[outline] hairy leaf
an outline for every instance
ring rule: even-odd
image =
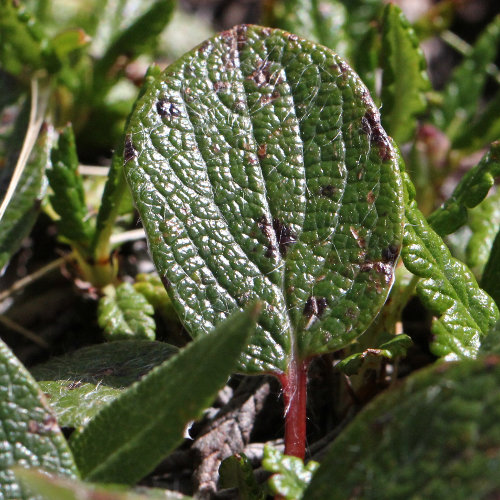
[[[311,480],[315,471],[316,471],[320,464],[311,460],[306,466],[300,458],[284,455],[280,451],[269,446],[265,446],[264,451],[264,457],[262,463],[263,468],[274,473],[269,480],[270,487],[273,493],[284,499],[293,500],[301,498],[304,491]]]
[[[500,43],[500,14],[491,22],[479,37],[471,51],[466,56],[460,65],[455,69],[451,78],[444,90],[444,97],[442,107],[437,117],[437,124],[443,129],[447,129],[452,139],[460,130],[469,128],[469,122],[475,115],[487,77],[487,68],[495,59]]]
[[[124,389],[140,379],[153,368],[167,359],[177,352],[177,348],[165,343],[137,340],[128,340],[101,344],[83,348],[66,355],[52,358],[47,362],[33,368],[31,372],[48,398],[61,426],[78,427],[86,425],[104,405],[116,398]]]
[[[230,312],[258,297],[266,303],[256,334],[240,363],[242,370],[285,372],[291,355],[303,358],[340,348],[364,331],[382,306],[390,288],[402,238],[402,198],[398,156],[380,125],[378,111],[360,80],[343,60],[327,49],[280,30],[251,26],[239,26],[208,40],[161,73],[153,68],[132,114],[125,144],[125,169],[147,234],[155,264],[185,326],[194,337],[207,333]]]
[[[51,157],[52,166],[47,171],[47,175],[51,187],[54,193],[49,198],[52,206],[59,216],[58,227],[60,235],[69,240],[80,244],[84,246],[88,246],[92,233],[92,229],[87,218],[87,210],[82,181],[78,171],[78,160],[73,132],[71,126],[67,126],[60,133],[56,147],[52,148]]]
[[[498,307],[500,307],[500,231],[498,231],[494,240],[489,257],[485,267],[481,282],[481,286],[493,297]]]
[[[169,360],[153,370],[98,413],[81,432],[71,437],[71,444],[80,472],[84,478],[93,481],[133,484],[153,469],[182,440],[183,428],[191,420],[199,417],[202,410],[207,407],[234,368],[249,335],[254,329],[259,307],[254,305],[250,310],[236,313],[219,326],[212,334],[197,339]]]
[[[447,499],[464,500],[494,498],[500,489],[500,479],[497,466],[500,459],[500,436],[498,429],[500,394],[497,388],[500,382],[500,367],[498,355],[478,360],[468,360],[457,363],[442,363],[414,374],[396,388],[380,395],[365,408],[334,442],[313,478],[302,500],[344,500],[348,498],[361,498],[367,500]]]
[[[188,500],[192,498],[173,492],[165,490],[146,490],[143,494],[125,491],[122,489],[105,488],[101,486],[94,486],[80,481],[72,480],[50,475],[41,470],[16,468],[14,472],[18,479],[40,498],[48,500],[152,500],[156,499],[160,500]]]
[[[347,50],[347,41],[344,27],[346,20],[347,10],[343,4],[337,0],[320,1],[316,0],[284,0],[272,2],[267,24],[280,28],[321,44],[344,56]]]
[[[466,263],[474,272],[476,276],[482,276],[484,267],[489,258],[493,242],[500,226],[500,192],[497,192],[489,196],[475,208],[469,211],[469,219],[468,224],[472,233],[466,248]]]
[[[452,194],[441,207],[436,210],[429,216],[428,220],[432,227],[438,234],[443,235],[449,234],[455,231],[467,222],[468,213],[467,209],[475,207],[484,199],[495,182],[495,177],[500,176],[500,141],[495,141],[491,146],[490,150],[486,153],[477,166],[468,171],[463,177]]]
[[[123,283],[115,289],[113,288],[111,294],[103,297],[99,300],[98,315],[98,322],[100,327],[104,329],[104,333],[108,340],[137,339],[143,338],[154,340],[156,326],[153,318],[154,310],[152,306],[141,293],[137,292],[131,284],[127,283]]]
[[[0,497],[7,499],[19,499],[26,500],[36,498],[21,486],[10,469],[16,465],[24,466],[43,467],[52,472],[67,476],[73,476],[77,474],[71,453],[43,394],[31,376],[4,343],[0,341],[0,458]]]
[[[499,313],[494,301],[482,290],[478,287],[475,277],[465,264],[452,257],[448,249],[440,237],[428,224],[416,205],[414,200],[407,205],[404,244],[402,254],[404,264],[411,273],[422,278],[417,286],[417,292],[424,305],[436,315],[432,328],[435,337],[432,346],[434,353],[439,356],[446,356],[450,359],[473,357],[477,354],[482,336],[486,335],[498,319]]]
[[[44,182],[44,175],[45,169],[50,160],[50,151],[52,143],[51,131],[47,128],[42,131],[22,173],[14,194],[0,220],[0,275],[2,268],[6,265],[10,258],[19,248],[23,240],[30,232],[38,216],[42,197],[46,189],[46,182]],[[16,162],[21,149],[17,137],[10,136],[7,154],[7,163],[4,167],[5,172],[12,171],[9,164]],[[21,126],[14,129],[12,135],[15,136],[21,132],[18,128],[22,128],[22,137],[26,134],[26,124],[22,116],[20,116]],[[4,194],[0,185],[0,194]]]
[[[389,2],[384,10],[381,58],[381,65],[383,70],[382,91],[383,115],[383,125],[396,142],[401,143],[409,140],[412,136],[416,126],[416,116],[425,110],[426,104],[424,92],[430,88],[430,84],[426,71],[426,60],[420,47],[418,38],[399,7]]]

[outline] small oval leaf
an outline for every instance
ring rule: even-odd
[[[258,297],[266,303],[256,334],[241,361],[241,368],[250,372],[285,370],[291,356],[303,358],[342,347],[364,331],[384,303],[393,278],[393,269],[401,247],[403,207],[398,157],[380,123],[379,113],[361,80],[341,58],[328,49],[281,30],[242,25],[211,38],[160,73],[153,67],[130,119],[125,142],[125,170],[148,236],[155,264],[186,327],[194,337],[207,333],[233,310]]]

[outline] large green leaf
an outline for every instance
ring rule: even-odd
[[[402,255],[405,266],[415,275],[424,278],[417,284],[417,292],[426,307],[436,315],[432,328],[434,335],[433,350],[437,355],[452,358],[476,357],[483,336],[487,335],[500,316],[494,301],[478,286],[474,276],[467,266],[451,256],[450,252],[440,237],[428,224],[414,201],[410,201],[406,208],[406,220],[404,243]]]
[[[233,370],[250,333],[254,330],[259,307],[254,305],[250,309],[236,313],[219,326],[212,334],[197,339],[169,360],[153,370],[98,413],[82,431],[73,435],[71,441],[72,447],[80,472],[84,478],[93,481],[133,484],[148,473],[171,451],[182,441],[184,427],[191,420],[199,417],[203,409],[207,407]]]
[[[468,171],[459,182],[452,194],[441,207],[436,210],[429,216],[428,221],[436,232],[441,235],[449,234],[455,231],[467,222],[468,213],[468,209],[475,207],[484,199],[495,182],[495,178],[500,176],[500,141],[497,141],[492,144],[490,149],[476,166]]]
[[[44,471],[33,469],[24,469],[16,468],[15,474],[29,489],[37,494],[37,498],[42,498],[46,500],[156,500],[192,500],[192,497],[188,497],[177,493],[159,489],[151,490],[147,490],[141,494],[123,490],[123,488],[116,488],[97,486],[82,482],[49,475]]]
[[[47,362],[33,368],[31,372],[48,398],[61,426],[78,427],[86,425],[104,405],[116,398],[124,389],[140,379],[153,368],[162,363],[178,350],[169,344],[142,340],[128,340],[95,345],[83,348],[66,355],[52,358]]]
[[[243,370],[284,372],[292,355],[303,358],[342,347],[364,331],[384,303],[393,278],[393,268],[401,247],[403,206],[397,155],[380,124],[379,114],[362,82],[343,60],[327,49],[286,32],[254,26],[239,26],[208,40],[162,72],[152,69],[130,119],[125,146],[125,169],[148,237],[155,264],[184,324],[194,337],[207,333],[231,311],[258,297],[266,303],[257,332],[240,363]]]
[[[386,6],[384,13],[381,58],[381,64],[383,71],[382,92],[383,114],[383,124],[387,131],[398,143],[406,141],[411,138],[416,126],[416,115],[425,110],[426,104],[424,93],[430,86],[426,70],[426,60],[420,47],[418,39],[413,29],[398,6],[390,3]]]
[[[500,365],[498,356],[490,356],[483,359],[440,364],[415,374],[398,387],[381,395],[365,408],[334,442],[302,498],[306,500],[362,499],[367,500],[447,499],[461,500],[497,498],[500,491],[500,476],[497,471],[500,458],[500,435],[498,425],[500,414]]]
[[[41,467],[53,472],[70,477],[76,475],[76,470],[71,453],[41,390],[31,376],[4,343],[0,341],[0,480],[0,498],[29,500],[35,497],[24,489],[16,479],[10,468],[16,465],[24,466]]]

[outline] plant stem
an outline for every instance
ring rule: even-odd
[[[306,409],[307,387],[307,373],[309,361],[300,361],[293,357],[290,362],[287,373],[278,375],[283,389],[283,393],[285,408],[285,454],[294,456],[304,459],[305,455],[306,431]]]

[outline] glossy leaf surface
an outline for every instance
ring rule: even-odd
[[[162,72],[152,69],[129,122],[125,147],[125,169],[148,237],[155,264],[184,324],[194,337],[207,333],[231,311],[258,297],[266,303],[257,332],[239,365],[248,372],[285,371],[291,355],[301,358],[341,348],[366,329],[386,299],[402,240],[402,197],[397,155],[380,124],[379,114],[362,82],[343,60],[327,49],[280,30],[251,26],[238,26],[207,41]]]
[[[43,467],[50,471],[67,476],[76,476],[76,470],[71,453],[43,394],[29,373],[5,345],[0,341],[0,498],[26,500],[36,498],[20,485],[10,468],[16,465],[38,467]]]
[[[184,427],[189,421],[199,417],[203,409],[207,407],[233,370],[250,334],[254,331],[258,308],[254,305],[252,309],[236,313],[219,326],[211,335],[204,336],[194,341],[169,360],[153,370],[98,413],[81,432],[71,437],[71,444],[80,472],[85,479],[92,481],[133,484],[152,471],[159,462],[182,441]]]
[[[476,166],[467,172],[460,181],[452,194],[440,208],[435,211],[429,216],[428,221],[436,232],[441,235],[450,234],[466,223],[468,215],[468,209],[476,206],[485,198],[491,188],[495,183],[495,178],[500,176],[500,141],[497,141],[492,144],[490,149]]]
[[[160,500],[188,500],[192,498],[177,493],[164,490],[154,490],[148,491],[143,494],[125,491],[121,489],[105,488],[101,486],[95,486],[76,480],[71,480],[49,475],[45,472],[34,469],[24,469],[16,468],[15,473],[16,477],[33,492],[40,498],[47,500],[152,500],[156,499]]]
[[[497,472],[500,458],[500,436],[498,429],[500,394],[497,389],[500,382],[500,368],[498,355],[482,359],[440,364],[412,375],[400,386],[379,396],[365,408],[334,442],[304,495],[302,500],[344,500],[348,498],[380,500],[435,499],[452,499],[461,500],[494,498],[500,489],[500,477]]]
[[[422,278],[417,286],[417,292],[425,306],[437,316],[433,323],[432,330],[434,334],[433,351],[439,356],[447,356],[452,359],[473,357],[477,355],[482,337],[486,335],[499,318],[499,312],[494,302],[478,285],[474,276],[467,266],[453,257],[441,238],[428,224],[416,205],[414,200],[407,205],[404,245],[402,255],[405,266],[413,274]]]
[[[381,64],[383,71],[382,92],[383,114],[383,124],[389,134],[399,143],[407,141],[412,137],[416,124],[415,116],[425,110],[426,104],[424,92],[430,88],[430,84],[426,71],[426,61],[423,53],[419,46],[419,41],[413,29],[399,7],[391,3],[386,6],[384,13],[382,41]]]
[[[155,331],[156,325],[153,317],[154,311],[153,307],[142,294],[135,290],[131,284],[127,283],[123,283],[113,290],[113,294],[101,298],[99,302],[98,313],[98,322],[108,340],[138,339],[143,338],[151,340],[155,340]]]
[[[61,426],[78,427],[86,425],[104,405],[115,399],[124,389],[140,379],[153,368],[161,363],[177,352],[176,348],[168,344],[141,340],[128,340],[101,344],[83,348],[66,355],[53,358],[49,361],[33,368],[32,373],[49,400],[51,407],[55,413]]]

